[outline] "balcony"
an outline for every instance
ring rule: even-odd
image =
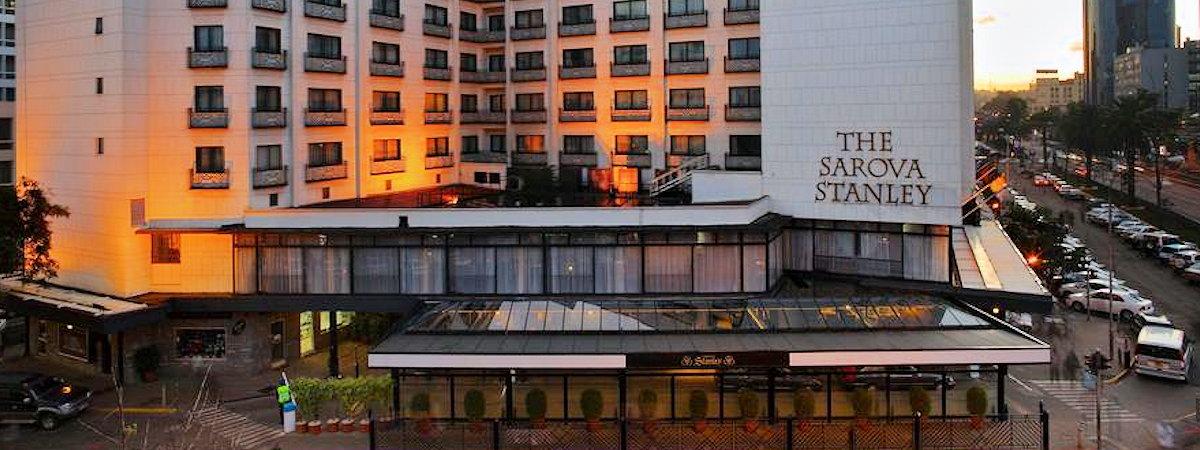
[[[596,78],[596,67],[594,66],[576,67],[570,67],[560,66],[559,79],[575,79]]]
[[[543,152],[539,153],[527,152],[517,152],[513,154],[513,165],[541,165],[543,166],[548,164],[548,159],[547,154]]]
[[[192,189],[229,189],[230,177],[228,171],[224,166],[217,170],[210,169],[202,171],[195,169],[190,169],[190,184]]]
[[[370,175],[376,175],[405,172],[406,167],[406,160],[402,159],[388,159],[384,160],[372,160],[370,164]]]
[[[189,128],[228,128],[229,122],[229,113],[227,108],[200,111],[192,108],[188,108],[189,124]]]
[[[647,152],[643,153],[617,153],[613,155],[613,160],[612,165],[622,167],[647,168],[651,168],[651,155]]]
[[[644,76],[650,75],[651,69],[649,61],[641,63],[622,64],[614,63],[611,64],[610,73],[610,77],[621,77]]]
[[[582,109],[560,109],[559,114],[559,122],[595,122],[597,115],[595,109],[580,110]]]
[[[598,158],[597,155],[594,151],[589,153],[561,153],[559,156],[559,165],[566,166],[596,167]]]
[[[449,168],[454,166],[454,162],[453,155],[447,154],[437,154],[431,155],[427,154],[425,158],[425,169],[434,169]]]
[[[546,69],[544,68],[526,69],[512,69],[511,76],[511,80],[514,82],[525,82],[542,81],[546,80]]]
[[[465,124],[505,124],[507,121],[507,114],[503,111],[475,111],[471,112],[460,112],[460,123]]]
[[[510,30],[510,38],[514,41],[540,39],[544,39],[546,36],[546,29],[544,25],[539,27],[517,28],[515,27]]]
[[[665,29],[707,27],[708,14],[707,10],[700,13],[677,15],[666,15],[664,25]]]
[[[708,74],[708,57],[702,60],[692,61],[673,61],[667,60],[666,63],[665,73],[668,75],[695,74]]]
[[[188,47],[188,68],[223,68],[228,66],[228,53],[227,48],[222,48],[215,50],[196,50],[192,47]]]
[[[650,28],[650,17],[642,17],[640,18],[623,18],[625,19],[610,18],[610,33],[618,33],[631,32],[648,31]]]
[[[404,76],[404,63],[402,62],[389,63],[372,61],[369,69],[370,75],[375,76],[401,78]]]
[[[287,66],[288,55],[286,49],[279,52],[265,52],[254,49],[252,53],[252,67],[256,68],[278,70],[286,70]]]
[[[703,106],[701,107],[689,107],[677,108],[669,107],[667,110],[667,121],[709,121],[709,110],[708,106]]]
[[[273,168],[255,168],[252,175],[252,187],[256,189],[273,187],[286,186],[288,183],[288,166]]]
[[[476,43],[499,43],[504,42],[506,38],[506,34],[504,30],[459,30],[459,40]]]
[[[329,165],[310,165],[306,167],[305,174],[305,182],[316,182],[332,180],[343,179],[348,177],[348,167],[346,161]]]
[[[424,79],[429,80],[450,81],[452,78],[452,70],[448,67],[424,67]]]
[[[546,123],[547,119],[547,115],[545,110],[519,110],[515,109],[511,111],[511,123]]]
[[[652,113],[648,106],[643,109],[612,109],[610,119],[614,122],[646,122],[651,121]]]
[[[760,9],[746,9],[736,10],[724,9],[724,25],[755,24],[760,22]]]
[[[461,162],[482,163],[498,163],[503,164],[508,162],[508,156],[506,152],[488,151],[478,151],[469,153],[465,152],[461,154]]]
[[[288,121],[287,108],[283,108],[279,110],[260,110],[256,108],[252,110],[252,128],[286,128]]]
[[[284,13],[287,11],[288,0],[252,0],[251,4],[252,8]]]
[[[726,105],[725,116],[725,120],[728,122],[761,122],[761,106],[746,106]]]
[[[332,57],[328,56],[316,55],[305,53],[305,72],[312,72],[337,73],[343,74],[346,73],[347,60],[346,56],[338,56]]]
[[[427,111],[424,113],[425,117],[425,124],[451,124],[453,121],[453,114],[449,111]]]
[[[347,115],[345,109],[331,111],[313,110],[306,108],[304,118],[305,126],[309,127],[342,126],[346,125],[346,119]]]
[[[596,35],[596,26],[595,22],[571,24],[562,23],[560,22],[558,26],[558,37]]]
[[[228,6],[228,0],[187,0],[187,8],[223,8]]]
[[[440,37],[448,39],[452,37],[452,31],[450,23],[442,24],[423,22],[423,34],[429,36]]]
[[[404,125],[404,111],[384,111],[372,110],[370,113],[369,120],[371,125]]]
[[[758,58],[747,58],[731,59],[727,57],[724,64],[724,69],[726,73],[760,72],[761,60]]]
[[[369,16],[369,25],[373,27],[388,29],[396,31],[404,31],[404,15],[391,15],[375,10],[371,10]]]
[[[337,6],[322,3],[318,3],[311,0],[305,2],[304,16],[311,17],[342,22],[346,22],[346,8],[344,3]]]
[[[503,83],[506,79],[506,73],[502,71],[485,72],[477,71],[470,71],[460,70],[460,74],[459,81],[465,83]]]
[[[725,169],[732,171],[761,171],[761,155],[747,155],[727,154],[725,160]]]

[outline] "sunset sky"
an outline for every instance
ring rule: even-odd
[[[1036,69],[1058,69],[1064,78],[1082,69],[1082,0],[974,0],[975,29],[975,76],[976,90],[1024,89],[1033,77]],[[1177,20],[1185,39],[1200,36],[1200,2],[1193,0],[1176,0]]]

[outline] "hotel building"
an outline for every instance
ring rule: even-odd
[[[463,385],[497,388],[489,417],[521,417],[519,394],[533,385],[562,390],[552,416],[577,416],[576,389],[593,383],[620,391],[654,385],[673,400],[678,389],[711,389],[713,405],[723,404],[725,381],[822,378],[830,415],[847,414],[831,374],[846,367],[918,367],[937,376],[943,416],[962,408],[951,379],[978,379],[1002,399],[1006,366],[1049,362],[1049,346],[996,319],[1005,311],[1047,311],[1050,298],[995,221],[963,224],[964,206],[973,203],[971,5],[964,1],[624,0],[181,0],[142,2],[63,2],[30,0],[21,4],[17,142],[19,173],[40,181],[73,214],[54,223],[54,256],[62,267],[50,286],[5,280],[5,308],[30,316],[30,355],[132,374],[125,361],[139,346],[158,345],[169,368],[203,360],[229,372],[261,373],[316,355],[328,358],[330,375],[348,370],[339,360],[339,326],[366,312],[399,315],[405,325],[371,349],[367,363],[400,379],[396,401],[418,389],[434,389],[435,416],[460,417]]]

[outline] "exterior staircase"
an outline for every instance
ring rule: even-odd
[[[658,175],[651,180],[650,195],[654,197],[681,186],[690,186],[690,182],[695,171],[710,168],[709,156],[705,154],[691,157],[681,162],[678,166]]]

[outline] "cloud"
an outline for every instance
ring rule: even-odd
[[[1083,42],[1079,40],[1078,40],[1071,42],[1069,46],[1069,50],[1072,52],[1081,52],[1084,50],[1083,47]]]
[[[992,14],[987,14],[980,17],[975,20],[976,25],[984,26],[994,24],[997,20],[996,16]]]

